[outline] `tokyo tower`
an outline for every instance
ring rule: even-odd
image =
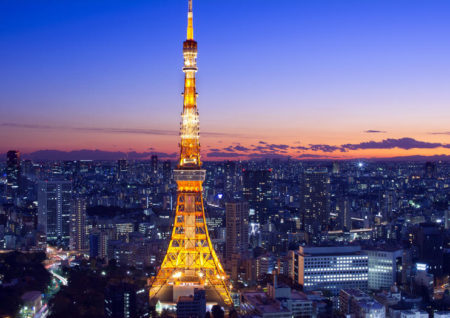
[[[231,306],[230,284],[227,276],[214,250],[209,236],[205,218],[202,193],[202,186],[206,173],[201,168],[199,134],[199,117],[196,101],[197,97],[195,81],[195,75],[197,71],[197,43],[194,39],[193,32],[193,21],[192,0],[188,2],[188,14],[187,37],[183,44],[185,83],[183,95],[184,99],[180,131],[181,141],[178,167],[174,172],[174,178],[177,184],[177,200],[176,211],[171,239],[164,259],[157,274],[152,280],[149,294],[151,303],[158,302],[172,304],[176,303],[179,296],[193,295],[195,288],[204,289],[206,293],[206,299],[208,303],[216,303],[226,306]]]

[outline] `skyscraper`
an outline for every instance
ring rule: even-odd
[[[73,201],[71,220],[70,227],[70,245],[71,249],[78,250],[83,250],[87,248],[86,233],[86,200],[81,197],[76,197]]]
[[[216,302],[228,306],[233,305],[229,289],[228,278],[212,245],[207,228],[203,203],[202,191],[206,173],[201,168],[199,134],[199,118],[196,101],[197,97],[195,81],[197,50],[197,44],[193,36],[193,21],[192,0],[189,0],[188,13],[187,39],[183,44],[185,82],[184,97],[180,135],[181,139],[178,169],[173,171],[174,178],[178,185],[176,211],[171,239],[165,256],[157,275],[152,281],[149,295],[152,303],[156,303],[156,301],[174,303],[182,296],[188,296],[193,294],[195,288],[204,289],[206,293],[206,300]]]
[[[7,160],[6,171],[7,179],[6,198],[8,202],[13,201],[17,196],[19,192],[19,187],[21,175],[20,156],[20,152],[13,150],[7,151]]]
[[[158,170],[158,156],[156,155],[152,155],[151,158],[151,172],[155,175],[157,174]]]
[[[123,159],[119,159],[117,163],[117,179],[122,181],[127,179],[128,174],[128,164],[127,160]]]
[[[233,197],[233,193],[237,191],[236,186],[237,185],[236,178],[237,177],[236,170],[236,163],[233,161],[226,161],[224,165],[224,188],[225,194],[227,198],[231,198]]]
[[[70,231],[70,218],[72,211],[71,205],[72,199],[72,183],[69,181],[42,181],[38,183],[38,226],[47,236],[47,241],[57,241],[69,243]]]
[[[427,178],[434,178],[436,177],[437,169],[436,164],[432,162],[427,162],[425,163],[424,172],[424,177]]]
[[[172,165],[171,161],[167,160],[168,161],[164,161],[163,166],[163,178],[165,182],[170,183],[170,179],[172,178]]]
[[[318,170],[309,169],[304,172],[301,182],[301,187],[300,191],[301,195],[300,205],[301,217],[304,221],[304,230],[312,235],[313,241],[317,239],[321,231],[327,227],[330,209],[329,194],[329,189],[330,181],[327,168]]]
[[[103,259],[108,258],[108,244],[110,240],[110,229],[99,229],[95,228],[90,231],[89,237],[89,254],[91,258],[101,258]]]
[[[250,222],[260,224],[269,217],[270,206],[272,193],[271,170],[243,170],[243,193],[244,199],[248,201],[251,210],[250,217]]]
[[[249,214],[248,202],[238,201],[236,202],[228,202],[225,204],[226,216],[226,246],[225,255],[227,260],[230,260],[234,254],[241,254],[248,249],[248,239],[249,224],[248,220]]]
[[[415,252],[415,257],[418,261],[427,265],[429,272],[438,277],[443,274],[444,250],[444,237],[442,229],[436,223],[421,223],[415,230],[413,234],[413,245]]]

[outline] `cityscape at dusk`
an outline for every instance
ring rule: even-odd
[[[300,0],[146,0],[32,1],[5,1],[0,3],[0,188],[0,318],[450,318],[450,67],[450,2],[442,0]]]

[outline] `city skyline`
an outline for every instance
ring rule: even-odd
[[[244,159],[275,157],[342,159],[381,157],[450,155],[449,101],[450,64],[447,58],[450,46],[444,39],[450,25],[446,17],[450,4],[443,1],[433,1],[426,4],[416,1],[380,1],[373,3],[320,1],[312,3],[293,1],[232,1],[211,3],[200,0],[196,4],[197,37],[201,43],[198,80],[203,160]],[[0,34],[8,43],[0,63],[4,74],[0,87],[1,120],[0,125],[0,152],[16,149],[25,154],[47,149],[63,151],[89,149],[86,155],[92,156],[93,150],[128,153],[137,158],[147,158],[153,153],[175,160],[178,156],[177,116],[181,105],[182,77],[178,72],[181,64],[179,43],[182,39],[184,2],[167,1],[133,2],[117,1],[106,6],[103,2],[49,4],[39,1],[32,4],[2,3]]]
[[[0,67],[4,73],[0,85],[0,243],[0,316],[25,318],[58,317],[101,318],[193,317],[330,318],[350,317],[393,318],[450,318],[450,140],[449,119],[450,45],[447,38],[449,0],[310,0],[227,0],[46,1],[0,2],[0,39],[8,44],[0,53]]]

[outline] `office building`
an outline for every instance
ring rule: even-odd
[[[231,260],[233,254],[241,254],[248,250],[249,210],[247,202],[241,202],[228,202],[225,204],[226,216],[226,251],[225,255],[227,260]]]
[[[117,161],[117,178],[118,180],[123,181],[127,179],[128,175],[128,164],[127,160],[123,159],[121,159]]]
[[[413,234],[413,246],[415,250],[415,257],[419,263],[427,264],[428,272],[438,277],[443,274],[444,245],[444,236],[438,224],[432,223],[421,223],[415,230]]]
[[[151,158],[151,170],[152,174],[156,175],[158,171],[158,156],[156,155],[152,155]]]
[[[427,162],[425,163],[424,172],[424,177],[427,178],[435,178],[437,173],[437,167],[435,163],[431,162]]]
[[[21,176],[20,155],[19,151],[11,150],[7,152],[6,171],[7,182],[6,187],[6,198],[7,202],[13,202],[17,197],[19,192],[19,188]]]
[[[69,181],[42,181],[38,183],[38,228],[45,233],[47,237],[47,241],[59,241],[69,243],[70,231],[70,221],[72,210],[72,183]]]
[[[271,171],[270,169],[268,170],[243,170],[243,197],[249,204],[250,211],[249,220],[252,223],[261,224],[268,220],[271,203],[272,192]]]
[[[170,183],[170,181],[172,177],[172,165],[171,161],[167,160],[168,161],[164,161],[163,166],[163,178],[164,182]]]
[[[403,249],[397,249],[384,248],[380,249],[371,249],[363,251],[368,255],[368,288],[372,290],[387,289],[391,288],[395,284],[400,284],[401,282],[403,255]]]
[[[86,235],[87,237],[86,228],[86,199],[78,197],[73,200],[73,209],[71,217],[70,230],[70,243],[71,249],[78,250],[83,250],[87,248],[87,244]]]
[[[301,246],[298,251],[294,266],[297,274],[295,278],[305,291],[320,290],[329,290],[332,294],[337,295],[340,289],[349,288],[358,288],[363,290],[367,290],[368,284],[368,256],[363,253],[360,246],[340,246],[318,247],[303,247]]]
[[[226,161],[224,165],[224,177],[223,175],[224,188],[225,194],[227,199],[233,197],[233,195],[237,190],[237,182],[236,163],[233,161]]]
[[[89,254],[91,258],[95,258],[108,259],[108,241],[115,239],[116,235],[115,229],[109,228],[103,228],[101,229],[95,228],[91,230],[89,237]]]
[[[447,209],[444,213],[444,219],[445,217],[444,223],[445,229],[448,230],[450,229],[450,209]]]
[[[329,188],[330,184],[330,180],[327,169],[316,170],[310,169],[304,171],[300,185],[300,211],[304,231],[311,234],[313,243],[319,241],[319,237],[322,230],[326,230],[329,222],[330,208]]]

